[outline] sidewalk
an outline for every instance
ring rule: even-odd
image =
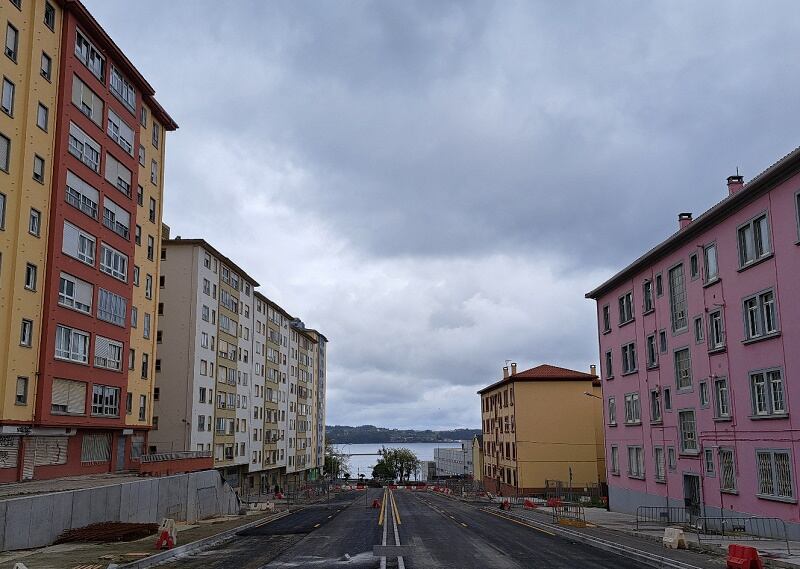
[[[584,511],[587,524],[586,528],[569,527],[569,529],[606,539],[624,543],[664,556],[668,550],[671,557],[692,564],[692,558],[697,562],[696,556],[701,555],[708,560],[712,559],[711,555],[726,557],[728,545],[732,543],[757,547],[766,567],[800,568],[800,542],[789,542],[790,554],[787,550],[786,540],[748,540],[744,539],[728,540],[716,539],[712,536],[704,536],[699,544],[697,534],[690,531],[685,531],[686,540],[691,552],[665,549],[662,544],[665,526],[658,528],[650,526],[637,532],[636,516],[618,512],[609,512],[604,509],[587,507]],[[514,514],[534,521],[552,523],[552,509],[545,507],[539,507],[534,510],[526,510],[521,506],[514,506],[512,510]]]
[[[136,541],[108,543],[70,543],[50,546],[38,549],[8,552],[0,555],[0,569],[12,568],[16,562],[21,562],[30,568],[41,569],[60,569],[81,566],[105,568],[111,563],[122,564],[136,561],[157,553],[154,547],[157,536],[153,535]],[[276,508],[276,512],[251,512],[242,516],[230,516],[201,521],[195,524],[177,524],[177,545],[183,545],[224,532],[255,521],[268,519],[284,513]]]

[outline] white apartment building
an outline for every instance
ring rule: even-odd
[[[438,448],[434,449],[434,458],[436,473],[437,477],[474,475],[472,452],[471,443],[462,442],[461,447],[451,448]]]
[[[303,323],[254,289],[259,284],[236,264],[202,239],[176,239],[162,242],[166,254],[162,266],[163,286],[161,297],[164,313],[159,321],[161,370],[157,378],[160,394],[154,413],[158,427],[150,435],[151,451],[213,451],[215,467],[220,469],[225,479],[242,493],[257,493],[288,485],[295,486],[319,476],[324,462],[324,403],[325,393],[324,374],[326,338],[317,331],[305,329]]]

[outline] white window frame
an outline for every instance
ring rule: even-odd
[[[770,229],[770,221],[767,212],[762,212],[741,225],[737,229],[737,246],[738,252],[739,268],[744,268],[752,265],[768,257],[772,254]]]
[[[767,289],[743,299],[742,305],[744,324],[745,341],[756,340],[771,337],[780,333],[779,317],[777,303],[777,298],[773,289]]]
[[[795,502],[796,490],[794,486],[793,457],[790,449],[770,449],[758,448],[756,452],[756,468],[758,484],[758,491],[756,495],[761,498]],[[786,457],[785,464],[786,468],[782,470],[777,463],[776,459],[778,455]],[[782,484],[780,479],[782,475],[788,475],[788,480],[784,479]]]
[[[101,251],[100,270],[123,282],[127,282],[128,257],[127,256],[104,242],[101,242]]]
[[[788,414],[786,388],[785,382],[781,368],[771,368],[751,371],[749,375],[753,417],[767,417],[774,416],[783,417]]]
[[[85,364],[89,364],[90,348],[90,333],[84,331],[59,324],[56,329],[55,353],[54,357],[59,360]]]

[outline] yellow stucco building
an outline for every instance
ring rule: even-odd
[[[606,482],[600,381],[595,373],[585,373],[549,365],[541,365],[518,373],[513,363],[511,369],[504,368],[504,378],[480,390],[482,410],[483,450],[482,480],[487,491],[513,495],[540,493],[545,490],[548,481],[559,481],[577,487]]]

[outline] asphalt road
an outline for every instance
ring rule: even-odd
[[[394,500],[385,500],[384,525],[379,525],[380,511],[369,507],[373,499],[383,497],[383,490],[371,489],[367,495],[362,491],[341,496],[329,505],[313,505],[275,521],[244,532],[227,544],[168,565],[175,568],[210,569],[237,568],[248,569],[329,568],[372,569],[466,569],[470,568],[513,569],[642,569],[646,566],[621,556],[584,545],[531,526],[510,520],[497,513],[483,511],[468,504],[429,493],[405,491],[394,492]],[[401,558],[390,556],[383,560],[373,555],[373,545],[395,545],[395,528],[402,549],[388,552],[402,554]],[[396,502],[397,518],[392,510]]]

